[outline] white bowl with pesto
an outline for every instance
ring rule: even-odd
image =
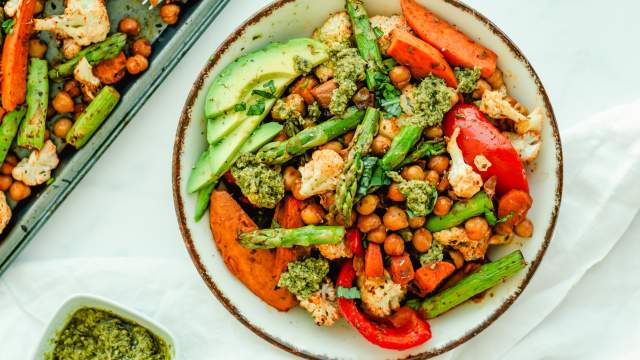
[[[48,359],[47,355],[51,353],[54,349],[55,344],[54,342],[58,335],[65,327],[75,312],[86,307],[109,312],[123,319],[140,326],[148,330],[154,335],[164,341],[167,345],[171,360],[178,359],[176,344],[173,337],[169,331],[146,316],[121,304],[115,302],[102,297],[86,294],[80,294],[72,297],[65,301],[52,318],[44,332],[36,349],[30,359],[37,360]]]

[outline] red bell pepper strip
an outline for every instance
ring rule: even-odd
[[[388,323],[376,323],[367,318],[358,308],[354,300],[351,299],[339,298],[338,303],[342,314],[347,321],[368,341],[383,348],[397,350],[403,350],[418,346],[428,341],[431,337],[431,332],[429,324],[425,321],[418,317],[416,312],[408,308],[402,308],[402,321],[391,321]],[[340,273],[336,282],[337,286],[348,288],[352,287],[356,274],[351,261],[346,261],[342,266]]]
[[[457,143],[463,154],[465,162],[473,167],[474,171],[481,175],[483,182],[495,175],[497,179],[496,192],[500,195],[504,194],[513,189],[529,192],[525,169],[519,159],[518,154],[509,140],[492,124],[486,118],[476,105],[470,104],[458,104],[446,114],[443,124],[443,129],[446,136],[450,137],[456,127],[461,128]],[[474,160],[477,155],[483,155],[492,165],[485,171],[481,171],[474,165]]]
[[[363,237],[361,232],[357,228],[347,229],[346,236],[346,244],[347,246],[354,256],[364,256]]]
[[[2,105],[6,111],[13,111],[20,104],[24,103],[26,95],[27,69],[27,65],[29,50],[29,40],[33,27],[33,17],[35,9],[36,0],[21,0],[14,19],[14,24],[11,31],[6,37],[3,49],[1,71],[3,76],[1,85]]]

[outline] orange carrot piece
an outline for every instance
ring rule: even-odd
[[[475,42],[447,22],[437,17],[423,6],[417,4],[415,0],[401,0],[402,11],[410,26],[420,38],[429,43],[441,51],[448,62],[455,66],[460,66],[468,68],[479,67],[482,77],[486,78],[490,76],[495,72],[497,64],[497,55],[489,49]]]
[[[398,284],[405,285],[409,283],[414,279],[415,275],[412,262],[410,257],[408,253],[404,253],[403,255],[397,256],[391,256],[390,259],[389,272],[393,281]]]
[[[415,281],[419,288],[427,294],[434,290],[441,284],[443,280],[450,276],[455,270],[455,266],[448,262],[440,261],[436,263],[423,266],[415,272]]]
[[[376,277],[380,277],[384,275],[384,270],[382,254],[379,244],[370,242],[368,245],[365,256],[365,276],[373,278]]]
[[[526,218],[528,211],[532,205],[532,200],[529,194],[523,190],[512,189],[500,198],[498,205],[498,217],[503,218],[513,213],[512,217],[505,222],[506,225],[511,226],[517,224]]]
[[[392,33],[391,45],[388,50],[388,54],[392,56],[399,63],[409,67],[414,77],[423,78],[429,74],[433,74],[444,79],[448,86],[455,88],[457,87],[457,82],[453,71],[441,53],[436,49],[422,40],[401,29],[395,29]]]
[[[13,111],[20,104],[24,103],[26,95],[27,67],[29,48],[29,40],[33,27],[33,17],[35,8],[36,0],[22,0],[16,14],[12,31],[6,37],[3,48],[1,69],[3,76],[1,88],[2,98],[2,106],[7,111]]]

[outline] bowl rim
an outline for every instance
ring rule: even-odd
[[[182,153],[186,131],[191,121],[191,110],[203,86],[205,79],[229,48],[247,29],[280,8],[297,0],[277,0],[271,2],[255,13],[235,29],[219,46],[200,72],[186,100],[177,128],[172,158],[172,184],[174,203],[179,228],[188,252],[198,272],[210,290],[222,305],[241,323],[264,340],[289,353],[303,358],[314,359],[321,358],[267,333],[255,325],[241,314],[235,306],[217,286],[214,280],[207,272],[197,250],[187,223],[181,191],[182,181],[181,177]],[[563,189],[563,156],[559,130],[551,102],[544,86],[531,64],[514,42],[493,22],[476,10],[459,0],[440,0],[474,17],[485,25],[490,31],[507,45],[515,58],[523,63],[534,82],[544,102],[545,109],[549,117],[555,148],[556,164],[555,175],[557,182],[551,218],[545,233],[544,239],[523,280],[514,291],[489,317],[457,339],[448,343],[441,347],[406,357],[405,359],[420,359],[429,358],[443,354],[459,346],[477,335],[489,326],[511,306],[527,286],[541,262],[551,241],[559,213]]]

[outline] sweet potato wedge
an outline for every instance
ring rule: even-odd
[[[304,207],[304,202],[298,200],[291,196],[286,196],[278,205],[275,211],[274,218],[279,225],[284,228],[296,228],[304,226],[300,213]],[[297,260],[299,253],[295,248],[277,248],[275,264],[273,271],[275,278],[279,280],[281,274],[287,270],[289,262]]]
[[[277,256],[269,250],[248,250],[238,242],[238,232],[244,232],[256,230],[257,226],[227,191],[214,190],[211,195],[210,210],[210,223],[214,239],[228,269],[256,295],[268,304],[281,311],[287,311],[297,304],[295,297],[285,288],[276,289],[278,281],[273,272]]]
[[[419,288],[427,294],[434,290],[448,277],[455,271],[455,266],[448,262],[440,261],[436,263],[423,266],[415,272],[415,281]]]

